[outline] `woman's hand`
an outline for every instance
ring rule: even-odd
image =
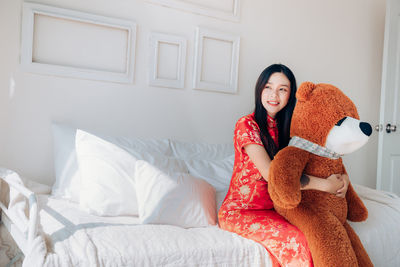
[[[326,178],[321,178],[309,175],[304,175],[310,178],[309,179],[308,184],[307,184],[303,186],[302,184],[301,190],[307,190],[312,189],[327,192],[335,195],[338,197],[344,198],[346,194],[349,184],[349,178],[347,174],[333,174]]]
[[[329,193],[337,195],[338,191],[344,188],[344,182],[340,174],[333,174],[326,178],[325,188],[322,188],[322,191],[329,192]]]
[[[310,175],[306,175],[304,173],[301,179],[301,190],[317,190],[330,193],[336,195],[340,189],[341,190],[344,186],[344,183],[342,178],[340,174],[333,174],[327,178],[322,178]],[[306,177],[310,178],[309,179],[306,184],[303,182],[307,179],[303,179]]]
[[[336,196],[344,198],[346,194],[350,181],[349,180],[349,176],[347,174],[343,174],[341,175],[341,179],[343,182],[343,187],[341,188],[336,192]]]

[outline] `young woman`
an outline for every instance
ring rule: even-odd
[[[291,119],[296,100],[295,95],[297,88],[294,75],[288,67],[280,64],[274,64],[265,69],[258,78],[255,89],[255,109],[253,113],[239,119],[235,127],[234,137],[235,155],[234,167],[229,190],[218,215],[220,227],[260,243],[267,249],[270,254],[274,266],[312,266],[312,258],[304,236],[297,228],[289,223],[273,209],[273,203],[269,196],[267,178],[270,164],[278,150],[288,145]],[[348,176],[333,175],[325,179],[304,174],[301,180],[302,190],[314,189],[328,192],[344,198],[348,185]]]

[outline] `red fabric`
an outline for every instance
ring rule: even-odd
[[[220,227],[228,231],[234,232],[242,236],[253,240],[263,245],[272,256],[273,266],[312,266],[312,261],[310,252],[304,235],[294,226],[289,223],[273,209],[273,204],[268,193],[268,184],[263,178],[244,150],[244,146],[251,144],[263,145],[261,141],[259,128],[254,119],[254,113],[240,118],[236,124],[234,136],[235,156],[234,168],[229,190],[221,207],[218,215]]]
[[[279,147],[278,134],[278,130],[277,126],[276,119],[274,119],[268,115],[267,114],[267,118],[268,128],[267,126],[268,131],[274,142],[277,147]]]

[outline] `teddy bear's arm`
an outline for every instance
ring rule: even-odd
[[[364,204],[355,191],[351,184],[350,182],[346,193],[346,198],[348,209],[347,219],[351,221],[358,222],[366,220],[368,216],[368,211]],[[346,170],[344,168],[344,173],[347,174]]]
[[[301,194],[300,187],[301,189],[300,179],[302,175],[309,158],[309,152],[295,147],[289,146],[279,151],[275,156],[271,163],[269,171],[268,182],[268,190],[271,198],[275,205],[287,209],[294,208],[301,202]]]

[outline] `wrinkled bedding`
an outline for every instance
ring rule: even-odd
[[[39,216],[40,222],[39,233],[25,257],[23,265],[27,267],[38,266],[154,266],[272,266],[269,256],[263,247],[253,241],[245,239],[235,234],[224,231],[215,226],[203,228],[191,228],[187,229],[168,225],[140,225],[138,217],[102,217],[91,215],[79,209],[78,204],[64,200],[55,198],[45,193],[51,191],[37,184],[28,184],[24,184],[38,194]],[[369,212],[369,217],[365,222],[355,223],[350,222],[362,241],[375,266],[395,267],[400,266],[400,198],[392,194],[358,185],[353,186],[364,202]],[[26,225],[26,201],[16,192],[11,189],[9,211],[13,221],[18,225]],[[3,177],[7,176],[7,180],[23,184],[18,175],[9,172],[1,173]],[[26,233],[26,228],[21,227],[22,231]]]
[[[138,217],[96,217],[79,210],[76,204],[63,200],[55,199],[47,195],[39,195],[41,230],[42,234],[35,240],[35,245],[30,254],[25,257],[24,266],[177,266],[271,266],[269,255],[261,245],[215,227],[185,229],[173,226],[163,225],[138,225]],[[360,186],[355,186],[356,190],[363,200],[369,211],[369,217],[367,221],[359,223],[350,223],[359,235],[375,266],[400,266],[400,199],[394,195]]]
[[[220,229],[216,226],[204,228],[194,228],[186,229],[178,227],[165,225],[138,225],[138,217],[99,217],[90,215],[80,210],[76,204],[63,200],[55,199],[47,195],[39,195],[40,217],[42,227],[40,236],[35,240],[35,244],[31,252],[25,257],[24,266],[173,266],[272,266],[269,256],[261,245]]]
[[[393,194],[387,192],[375,190],[370,188],[358,185],[353,185],[356,191],[362,199],[368,210],[368,219],[364,222],[350,222],[351,226],[355,229],[375,266],[394,267],[400,266],[400,198]]]

